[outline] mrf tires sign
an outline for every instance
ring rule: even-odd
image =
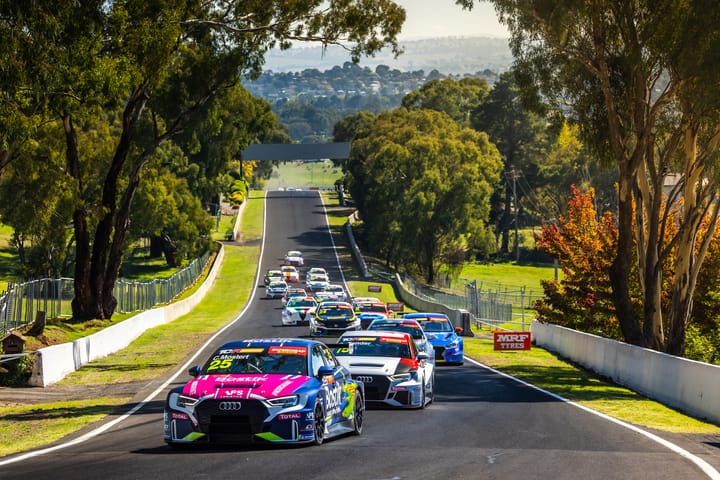
[[[531,350],[531,332],[494,332],[494,350],[506,351],[517,350]]]

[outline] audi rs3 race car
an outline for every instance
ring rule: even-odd
[[[362,383],[352,380],[348,370],[340,364],[326,345],[313,340],[273,338],[236,341],[224,344],[211,355],[203,367],[193,366],[189,372],[194,378],[183,386],[172,389],[167,397],[164,412],[164,440],[171,446],[210,443],[233,444],[260,443],[310,443],[321,444],[325,439],[346,433],[362,434],[365,405]]]
[[[462,327],[454,327],[447,315],[440,313],[424,313],[408,313],[403,315],[403,318],[416,320],[422,327],[433,346],[435,351],[435,356],[437,361],[444,361],[449,364],[463,365],[464,361],[464,346],[462,337],[458,334],[462,332]]]
[[[286,253],[284,259],[285,265],[302,266],[304,265],[304,260],[300,251],[295,250],[291,250]]]
[[[310,296],[303,297],[292,297],[288,300],[286,305],[282,312],[282,325],[289,325],[308,324],[309,322],[308,313],[316,308],[318,304],[314,298]]]
[[[435,374],[434,363],[430,362],[428,354],[419,350],[408,332],[378,331],[360,331],[344,333],[333,346],[337,358],[343,366],[349,369],[354,379],[362,381],[364,386],[365,399],[368,404],[379,403],[394,407],[425,408],[433,399]]]

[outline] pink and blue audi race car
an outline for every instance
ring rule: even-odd
[[[352,379],[348,370],[340,364],[326,344],[313,340],[272,338],[236,341],[224,344],[213,353],[202,368],[193,366],[189,372],[194,378],[183,386],[175,388],[168,394],[164,411],[164,440],[171,446],[208,443],[229,444],[270,443],[307,443],[322,444],[325,439],[348,433],[359,435],[362,431],[365,406],[363,383]]]
[[[405,313],[402,318],[416,320],[422,327],[428,339],[434,348],[436,361],[444,361],[448,364],[462,365],[464,362],[464,346],[462,337],[458,334],[462,332],[462,327],[454,327],[447,315],[440,313],[430,313],[421,312],[417,313]]]

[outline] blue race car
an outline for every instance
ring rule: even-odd
[[[440,313],[405,313],[402,318],[417,320],[422,327],[434,348],[436,361],[444,360],[448,364],[453,364],[462,365],[464,362],[464,350],[462,337],[458,334],[462,332],[462,327],[454,327],[447,315]]]
[[[352,379],[348,370],[340,364],[326,344],[313,340],[273,338],[236,341],[224,344],[213,353],[202,368],[193,366],[189,372],[194,378],[183,386],[175,388],[168,394],[164,411],[164,440],[171,446],[204,443],[240,444],[255,443],[307,443],[322,444],[324,439],[347,433],[362,433],[365,404],[363,383]]]

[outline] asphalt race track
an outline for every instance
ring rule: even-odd
[[[468,361],[464,366],[438,366],[435,402],[425,410],[372,409],[366,412],[363,435],[333,439],[318,447],[248,448],[203,448],[174,451],[164,444],[162,436],[162,410],[165,393],[159,394],[136,413],[86,441],[0,467],[0,479],[209,479],[232,478],[257,479],[551,479],[556,480],[625,479],[683,480],[710,478],[696,464],[643,435]],[[325,266],[333,283],[341,280],[321,202],[318,192],[269,192],[267,197],[266,232],[260,271],[279,266],[287,249],[300,249],[304,254],[306,267]],[[230,339],[279,336],[291,337],[308,335],[308,327],[282,327],[280,300],[265,300],[263,287],[258,287],[245,313],[204,351],[197,363],[202,363],[211,349]],[[191,378],[182,372],[173,386]]]

